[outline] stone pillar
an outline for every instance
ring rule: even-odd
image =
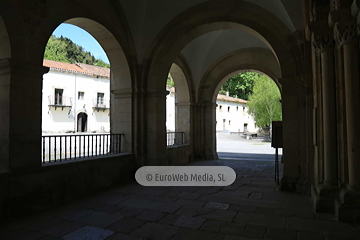
[[[301,136],[303,137],[301,145],[303,149],[300,150],[304,153],[300,156],[304,159],[301,159],[301,167],[300,178],[298,182],[298,186],[297,191],[300,192],[310,194],[311,187],[314,180],[314,157],[313,134],[313,82],[312,75],[308,74],[309,75],[301,75],[301,85],[300,89],[303,95],[303,99],[301,101],[301,106],[302,111],[299,112],[304,116],[304,121],[302,124],[302,130],[303,134]]]
[[[208,102],[209,103],[200,103],[194,104],[194,137],[193,135],[194,143],[194,155],[197,160],[214,160],[218,159],[216,148],[216,104]]]
[[[337,42],[343,49],[344,82],[345,88],[346,124],[348,167],[348,173],[349,181],[347,187],[341,190],[336,206],[336,213],[339,219],[343,221],[356,221],[360,215],[360,178],[359,174],[360,170],[359,154],[360,142],[359,138],[360,130],[359,122],[360,100],[359,94],[360,90],[359,77],[359,61],[358,56],[359,52],[358,41],[357,25],[355,21],[348,17],[346,21],[343,20],[334,24],[334,31]]]
[[[146,165],[150,166],[163,165],[167,165],[167,159],[166,154],[167,146],[166,141],[167,137],[166,128],[166,96],[169,92],[165,90],[153,89],[148,89],[146,95],[146,137],[146,157]]]
[[[202,149],[204,148],[204,144],[203,137],[202,132],[203,134],[202,125],[202,104],[196,103],[191,107],[193,108],[194,116],[193,115],[194,119],[193,138],[194,152],[194,156],[196,160],[203,160],[204,158]]]
[[[34,65],[24,61],[19,61],[12,59],[2,59],[0,62],[0,86],[1,91],[0,104],[1,108],[0,129],[0,167],[4,170],[9,170],[13,172],[22,169],[28,170],[41,167],[41,134],[42,98],[42,78],[44,73],[48,72],[48,68],[42,66]]]
[[[175,104],[175,117],[176,115],[175,124],[175,131],[178,132],[184,132],[185,138],[184,140],[186,144],[192,144],[191,139],[191,120],[192,116],[191,111],[191,103],[189,102],[180,102]]]
[[[299,101],[298,97],[299,87],[299,82],[297,78],[283,78],[278,80],[282,86],[282,100],[283,122],[283,151],[284,173],[283,177],[281,180],[281,190],[286,191],[296,191],[297,180],[299,180],[301,168],[300,167],[301,162],[300,159],[300,138],[299,140],[300,132],[300,123],[303,119],[300,118],[299,111]]]
[[[316,49],[319,52],[321,60],[321,70],[322,96],[323,110],[322,114],[323,118],[324,146],[324,183],[326,187],[336,187],[337,183],[337,146],[336,103],[336,91],[335,86],[336,86],[334,70],[335,69],[334,60],[334,50],[333,46],[334,40],[330,34],[319,34],[315,33],[313,36],[313,42]]]
[[[327,26],[327,23],[321,22],[325,24],[321,28],[314,32],[312,41],[316,50],[320,57],[321,80],[322,108],[322,122],[323,144],[323,169],[324,173],[323,178],[323,182],[320,182],[312,191],[315,211],[334,213],[335,200],[338,189],[337,183],[338,179],[337,145],[337,133],[336,110],[336,86],[335,75],[334,46],[334,41],[332,35]]]
[[[122,152],[133,152],[133,122],[132,111],[133,93],[132,89],[128,89],[124,90],[111,90],[111,102],[110,121],[110,125],[111,133],[117,134],[120,133],[124,134],[122,141],[121,148]]]
[[[359,173],[360,169],[359,156],[360,146],[359,133],[360,135],[359,116],[360,111],[359,84],[359,75],[358,44],[357,27],[355,22],[350,21],[345,23],[336,23],[334,29],[335,34],[338,44],[342,46],[343,50],[344,68],[344,74],[346,106],[347,143],[347,147],[349,171],[349,187],[352,189],[358,189],[360,186],[360,177]]]
[[[204,155],[206,160],[214,160],[218,159],[216,148],[216,105],[217,104],[208,102],[209,103],[204,103],[203,108],[203,119],[202,124],[203,122],[204,136],[205,143],[204,150]]]

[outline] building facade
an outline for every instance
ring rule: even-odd
[[[52,61],[48,60],[44,60],[44,66],[50,69],[48,73],[44,74],[43,80],[42,99],[42,132],[46,133],[94,132],[110,132],[110,122],[109,118],[110,114],[110,82],[109,78],[110,74],[110,69],[106,69],[94,66],[87,66],[84,64],[71,64]],[[99,75],[100,70],[103,74]]]
[[[51,70],[43,76],[42,123],[42,134],[67,133],[85,132],[92,133],[106,133],[110,132],[110,69],[83,64],[72,64],[59,62],[48,60],[44,60],[44,66]],[[253,132],[257,131],[254,120],[248,112],[247,101],[219,94],[217,97],[217,131],[243,132],[246,131]],[[168,95],[166,97],[166,127],[167,131],[176,131],[176,114],[175,110],[176,98],[175,87],[167,86]]]
[[[248,102],[242,99],[234,98],[227,95],[223,95],[219,94],[217,97],[216,120],[216,130],[219,131],[242,132],[257,133],[258,129],[255,122],[253,118],[249,113],[249,109],[247,105]]]

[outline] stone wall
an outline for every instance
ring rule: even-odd
[[[137,169],[135,161],[135,156],[132,154],[123,154],[104,158],[96,158],[85,160],[79,160],[66,163],[49,164],[37,170],[29,171],[21,173],[4,173],[0,174],[0,186],[2,190],[0,197],[0,219],[6,219],[36,211],[40,211],[57,205],[66,201],[119,184],[131,181],[134,179],[135,172]]]
[[[193,153],[192,146],[187,144],[183,144],[185,145],[172,146],[167,148],[167,156],[168,162],[170,166],[173,165],[173,166],[180,165],[184,165],[192,161],[193,161]]]

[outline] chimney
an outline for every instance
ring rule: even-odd
[[[229,91],[227,91],[226,94],[227,97],[229,97]]]

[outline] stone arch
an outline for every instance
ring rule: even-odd
[[[254,70],[265,74],[272,78],[281,91],[281,85],[278,80],[281,78],[281,72],[279,64],[271,50],[263,48],[248,48],[246,49],[241,49],[228,54],[213,64],[203,76],[199,90],[199,102],[208,106],[206,113],[206,121],[203,121],[202,124],[204,129],[203,134],[203,143],[199,143],[204,145],[206,150],[204,154],[206,159],[217,159],[216,142],[216,97],[222,85],[232,76],[245,70]]]
[[[282,87],[279,81],[281,74],[280,66],[271,50],[263,48],[249,48],[245,49],[241,49],[228,54],[213,64],[204,75],[201,81],[199,92],[199,102],[209,102],[216,103],[216,96],[222,85],[232,76],[245,70],[250,70],[257,71],[269,76],[276,83],[280,90],[281,93]]]
[[[181,55],[175,60],[170,69],[170,73],[174,80],[175,86],[175,132],[185,132],[185,143],[192,143],[192,129],[193,115],[191,106],[194,101],[195,96],[194,92],[193,81],[190,69],[187,63],[185,58]]]
[[[296,71],[294,60],[290,51],[283,47],[287,45],[288,37],[291,33],[290,31],[278,18],[268,11],[254,4],[243,1],[236,2],[232,1],[211,1],[196,6],[184,12],[170,22],[162,31],[154,41],[151,48],[146,57],[146,61],[150,60],[153,64],[148,68],[149,74],[149,78],[146,83],[148,88],[156,88],[161,89],[162,83],[166,78],[167,69],[170,68],[170,64],[178,53],[190,42],[201,35],[210,32],[218,30],[234,29],[248,32],[262,40],[274,53],[281,67],[282,76],[293,76]]]
[[[166,164],[166,157],[164,153],[166,135],[165,122],[164,113],[165,99],[163,90],[168,73],[174,60],[185,46],[198,37],[209,32],[220,30],[233,29],[241,31],[245,31],[261,39],[274,53],[281,68],[282,77],[294,77],[296,70],[294,59],[290,50],[286,48],[288,41],[288,37],[291,33],[284,23],[271,13],[259,6],[245,1],[219,0],[214,1],[208,1],[197,5],[181,13],[167,24],[157,36],[150,47],[143,60],[144,67],[143,76],[141,84],[147,91],[147,100],[144,104],[146,107],[145,113],[148,119],[144,124],[147,134],[146,152],[148,152],[148,164]],[[194,128],[199,136],[200,142],[197,146],[195,155],[201,158],[210,151],[203,142],[203,131],[208,131],[202,125]],[[200,121],[213,117],[208,113],[208,109],[215,107],[209,104],[195,106],[196,117],[195,122],[201,125]],[[206,159],[215,158],[215,155],[210,154]]]
[[[134,65],[134,60],[135,52],[130,31],[127,26],[127,21],[114,15],[119,9],[109,11],[109,15],[102,16],[84,9],[75,9],[70,5],[50,16],[38,29],[33,38],[36,39],[33,56],[36,57],[36,62],[42,60],[46,44],[48,39],[55,29],[62,23],[68,23],[79,27],[86,31],[94,37],[102,47],[106,53],[111,64],[110,81],[110,98],[111,102],[110,107],[110,128],[111,133],[124,133],[124,142],[123,147],[125,152],[132,152],[134,148],[133,123],[133,98],[135,81],[133,81]],[[122,19],[124,22],[120,22]]]

